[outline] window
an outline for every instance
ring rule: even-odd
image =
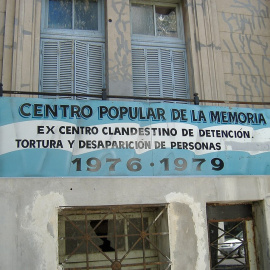
[[[167,217],[167,206],[151,205],[152,206],[143,205],[139,206],[119,206],[97,207],[85,207],[61,208],[59,215],[59,263],[65,269],[106,269],[149,270],[170,269],[168,224]]]
[[[152,5],[134,4],[131,6],[132,12],[132,26],[133,34],[144,35],[157,36],[178,37],[178,33],[176,11],[176,7],[172,7]]]
[[[47,24],[48,28],[55,29],[72,29],[85,30],[89,30],[98,31],[98,5],[97,1],[89,1],[79,0],[75,1],[69,0],[49,0],[48,5],[49,3],[48,10],[48,19]]]
[[[210,205],[207,207],[208,225],[210,246],[211,262],[211,270],[226,269],[236,269],[234,270],[243,269],[243,270],[254,269],[251,265],[256,265],[256,261],[254,243],[254,237],[252,215],[252,204],[245,204],[241,205]]]
[[[41,34],[40,75],[40,91],[56,93],[97,94],[101,94],[101,90],[105,87],[105,55],[104,57],[105,50],[104,45],[105,39],[104,35],[103,14],[103,1],[91,0],[44,0],[43,5],[43,16]]]
[[[188,92],[188,87],[185,45],[181,12],[179,5],[174,3],[158,4],[146,1],[142,2],[137,1],[132,3],[131,7],[132,43],[132,59],[133,81],[133,90],[135,96],[148,97],[181,98],[187,98]]]

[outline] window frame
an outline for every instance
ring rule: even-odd
[[[131,39],[132,45],[140,45],[147,44],[147,45],[151,44],[157,46],[157,44],[162,44],[162,47],[166,47],[185,48],[185,42],[184,31],[183,18],[182,9],[180,6],[179,2],[175,1],[168,1],[164,2],[152,1],[132,0],[130,5],[131,29]],[[153,6],[154,19],[155,35],[149,35],[133,34],[132,27],[132,6],[133,4],[137,4]],[[177,29],[178,37],[157,36],[156,31],[155,6],[173,7],[177,8],[176,9]]]
[[[39,91],[44,92],[66,94],[64,93],[73,94],[101,95],[101,90],[106,88],[105,65],[106,65],[105,52],[105,41],[104,0],[97,0],[98,4],[98,31],[88,30],[56,29],[46,27],[48,20],[48,12],[49,0],[42,0],[41,28],[40,41],[40,58],[39,81]],[[85,43],[87,47],[91,47],[100,48],[100,53],[97,55],[100,59],[98,68],[93,70],[101,70],[101,74],[90,76],[90,69],[87,69],[85,73],[84,84],[80,86],[80,80],[76,71],[77,68],[80,68],[80,63],[76,62],[76,58],[75,56],[79,51],[75,45],[81,43]],[[62,73],[61,71],[60,58],[67,62],[67,59],[62,58],[62,53],[66,50],[60,50],[60,44],[68,43],[72,42],[72,49],[66,56],[73,62],[67,67],[65,63],[64,68]],[[57,49],[57,56],[54,52],[52,64],[51,63],[45,67],[44,64],[44,58],[47,52],[44,48],[48,44],[54,44],[58,43],[58,49],[54,48],[55,52]],[[67,77],[66,72],[71,73],[68,77],[70,84],[68,84],[61,79],[61,73],[63,78]],[[87,97],[74,97],[62,96],[62,98],[73,99],[90,99]],[[53,80],[50,80],[51,72],[50,67],[52,67],[55,72]],[[89,56],[91,51],[87,49],[85,59],[90,59]],[[72,4],[74,8],[75,0],[72,0]],[[45,96],[41,96],[47,98],[52,98],[52,96]],[[47,69],[48,72],[46,76],[44,72]],[[91,88],[94,83],[96,85]],[[91,64],[87,63],[85,64],[89,65]],[[50,82],[47,85],[46,82]]]
[[[51,38],[68,39],[75,39],[88,40],[100,42],[105,42],[105,36],[104,5],[104,0],[97,0],[98,4],[98,30],[91,30],[69,29],[60,29],[48,28],[48,18],[49,0],[44,0],[42,1],[41,28],[41,38]],[[74,1],[76,0],[72,0],[72,12],[74,8]],[[72,13],[72,20],[74,20],[74,13]]]
[[[132,61],[133,96],[148,98],[146,97],[183,98],[189,98],[189,87],[187,59],[182,9],[181,2],[178,0],[166,0],[162,2],[158,1],[148,0],[144,1],[140,0],[131,0],[130,5],[131,22],[132,20],[132,5],[135,4],[149,5],[153,6],[153,13],[155,13],[154,5],[168,7],[175,7],[176,9],[177,28],[179,37],[156,36],[133,34],[132,31],[132,22],[131,25],[131,39]],[[168,53],[170,54],[170,59],[162,56]],[[168,72],[172,75],[169,77],[165,77]],[[177,57],[179,61],[174,61]],[[139,52],[143,50],[145,52]]]

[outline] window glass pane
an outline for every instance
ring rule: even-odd
[[[176,11],[175,7],[156,6],[155,11],[156,12],[157,36],[175,37],[179,36],[177,34],[177,26]]]
[[[84,30],[98,30],[98,5],[97,1],[89,0],[76,0],[75,3],[75,18],[74,27],[75,29]]]
[[[150,35],[154,35],[154,21],[153,6],[145,5],[132,5],[131,9],[132,15],[132,30],[133,34]]]
[[[72,27],[72,0],[49,0],[49,5],[48,28],[61,29],[71,29]]]

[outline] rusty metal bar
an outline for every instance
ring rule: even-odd
[[[132,266],[139,266],[143,265],[147,266],[156,265],[162,265],[170,263],[168,264],[172,263],[167,261],[166,262],[162,262],[158,261],[160,262],[148,262],[147,264],[147,262],[144,264],[140,263],[126,264],[122,264],[123,267]]]
[[[90,238],[89,240],[94,247],[109,261],[112,263],[114,262],[110,259],[109,255],[108,257],[107,254],[104,252],[103,251],[100,247],[95,244]]]
[[[118,241],[117,236],[117,231],[116,218],[116,214],[114,211],[113,216],[114,232],[114,237],[115,245],[114,250],[115,248],[115,261],[119,260],[118,259],[118,254],[117,239]]]
[[[84,241],[84,239],[73,251],[72,253],[67,255],[68,256],[65,256],[64,262],[63,263],[69,262],[68,261],[74,254],[76,254],[77,250],[79,250],[79,249],[82,245]]]
[[[148,262],[150,263],[146,263],[145,262],[145,266],[163,265],[166,264],[170,264],[170,262]],[[105,265],[101,266],[95,266],[91,267],[90,265],[89,269],[98,269],[111,268],[111,265]],[[144,264],[140,263],[134,263],[132,264],[122,264],[122,267],[135,266],[143,266]],[[75,267],[77,268],[71,267],[67,267],[69,268],[65,268],[63,269],[70,270],[78,269],[85,270],[89,270],[85,267]],[[168,269],[167,267],[166,269]]]
[[[63,214],[63,215],[67,220],[68,221],[72,224],[72,226],[78,230],[81,234],[82,235],[84,235],[84,233],[72,220],[71,221],[67,215]]]
[[[119,214],[125,218],[127,220],[128,220],[131,225],[140,233],[141,233],[141,230],[138,228],[137,227],[131,220],[130,222],[130,219],[124,215],[122,214],[124,213],[119,212]]]
[[[154,223],[155,225],[155,223],[160,217],[167,209],[167,207],[166,207],[162,209],[160,213],[156,216],[152,223],[151,223],[145,231],[147,232]]]
[[[147,236],[151,235],[156,236],[164,236],[169,235],[169,232],[168,232],[146,233],[145,231],[145,235]],[[133,236],[138,237],[142,235],[140,234],[117,234],[116,236],[117,238],[130,237],[128,236],[133,237]],[[71,237],[65,237],[65,239],[70,240],[70,239],[79,240],[83,240],[84,238],[84,236],[73,236]],[[96,239],[94,238],[98,239],[107,238],[108,236],[109,235],[92,236],[91,234],[91,239]]]
[[[85,208],[85,230],[86,246],[86,261],[87,269],[89,269],[89,255],[88,244],[89,240],[88,237],[89,239],[88,234],[88,224],[87,215],[87,211]]]
[[[141,229],[142,227],[141,232],[142,245],[143,249],[142,247],[143,255],[143,262],[144,270],[146,270],[146,264],[145,266],[146,261],[145,246],[145,238],[144,223],[143,211],[143,207],[142,206],[140,210],[141,218]]]
[[[218,240],[222,237],[227,234],[228,235],[234,237],[235,237],[234,235],[230,233],[232,231],[239,226],[243,224],[246,219],[245,220],[241,220],[240,222],[230,229],[231,230],[226,231],[223,229],[219,227],[217,227],[219,226],[214,223],[217,223],[218,225],[218,222],[207,222],[210,224],[214,227],[223,232],[223,234],[219,236],[216,240]],[[238,222],[238,220],[233,220],[233,222]],[[209,244],[212,244],[216,241],[214,241]],[[223,222],[225,221],[220,221]]]
[[[91,229],[90,233],[95,232],[95,231],[105,219],[107,216],[111,214],[110,210],[109,212],[104,215],[103,217],[93,229],[92,227],[92,231]],[[100,236],[97,238],[103,238],[106,236]],[[93,236],[92,238],[94,238]],[[88,216],[88,213],[87,214]]]
[[[209,223],[213,223],[224,222],[237,222],[249,220],[253,220],[253,218],[249,217],[250,218],[245,218],[229,219],[217,219],[213,220],[213,219],[208,220]]]
[[[138,238],[138,239],[133,245],[126,253],[127,254],[123,254],[125,255],[121,258],[120,263],[125,259],[128,255],[135,247],[141,239],[142,238]]]
[[[161,251],[155,244],[151,241],[150,240],[147,236],[146,238],[151,245],[164,257],[170,262],[171,262],[170,259],[171,258],[167,258],[169,257]]]
[[[218,235],[213,241],[209,243],[210,247],[210,250],[215,250],[216,252],[220,251],[223,256],[223,258],[219,260],[216,260],[214,265],[211,266],[211,270],[218,269],[217,267],[226,260],[230,258],[239,263],[236,268],[235,267],[234,265],[230,266],[229,265],[226,269],[250,269],[248,264],[248,260],[246,258],[244,263],[236,258],[238,257],[232,257],[235,253],[238,250],[243,247],[244,247],[245,251],[247,250],[247,244],[246,239],[241,239],[236,237],[235,235],[231,234],[231,230],[232,231],[238,227],[244,227],[245,220],[247,220],[248,219],[245,219],[241,220],[237,220],[237,221],[238,223],[228,230],[224,230],[224,229],[218,226],[218,222],[216,221],[212,222],[208,221],[208,225],[210,225],[214,227],[223,232],[222,235]],[[229,254],[225,253],[220,249],[218,242],[218,240],[224,236],[224,235],[228,235],[232,237],[233,239],[237,239],[240,240],[241,245],[232,250]],[[231,220],[235,222],[236,220]]]
[[[102,214],[102,209],[104,212],[105,213],[109,213],[108,208],[112,209],[116,208],[118,209],[117,212],[123,212],[123,210],[127,210],[129,213],[132,209],[136,209],[137,207],[137,211],[139,211],[141,207],[146,208],[148,208],[153,211],[153,208],[157,208],[168,207],[168,204],[131,204],[129,205],[121,205],[119,208],[119,205],[111,205],[91,206],[61,206],[59,213],[59,215],[61,215],[63,209],[66,213],[69,209],[72,214],[73,214],[76,212],[83,211],[82,215],[83,214],[84,215],[84,210],[87,209],[87,212],[88,214],[97,213],[97,211]]]

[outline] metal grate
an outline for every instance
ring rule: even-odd
[[[83,207],[61,208],[59,212],[59,263],[65,269],[73,270],[78,269],[97,269],[118,270],[123,269],[130,270],[134,269],[155,270],[166,270],[170,269],[171,262],[169,258],[169,239],[167,215],[167,205],[142,205],[138,206]]]
[[[246,204],[228,205],[209,204],[207,207],[208,229],[209,239],[209,243],[211,258],[211,270],[247,270],[251,269],[249,257],[249,247],[254,244],[250,237],[253,235],[253,229],[252,204]],[[249,244],[247,240],[247,239],[249,239]],[[253,257],[256,254],[252,254]],[[254,259],[252,258],[252,264]]]
[[[215,223],[211,222],[208,224],[209,228],[210,243],[211,261],[212,262],[211,269],[214,270],[225,270],[229,269],[236,270],[246,270],[250,269],[249,264],[247,257],[248,253],[246,237],[245,224],[245,220],[240,222],[224,222]],[[221,223],[224,226],[220,226]]]

